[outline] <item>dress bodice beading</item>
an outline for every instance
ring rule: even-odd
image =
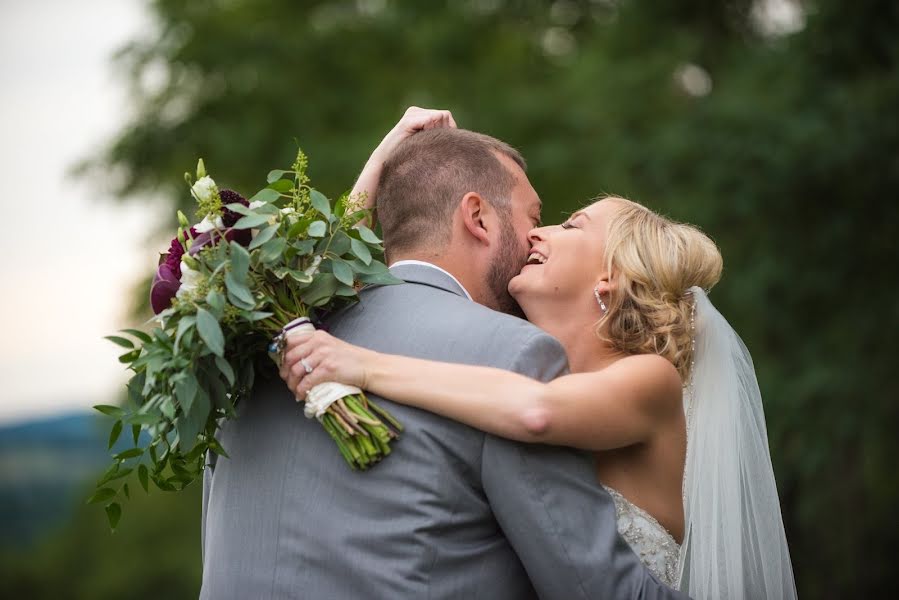
[[[614,489],[604,486],[613,499],[616,509],[618,531],[646,566],[664,583],[673,588],[677,588],[677,575],[680,547],[672,536],[657,520],[644,510],[636,506]]]

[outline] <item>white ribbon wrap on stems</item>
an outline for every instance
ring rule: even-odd
[[[320,419],[334,402],[344,397],[361,393],[361,389],[356,387],[333,382],[326,382],[313,387],[307,394],[304,409],[304,413],[307,418],[316,418]]]
[[[332,404],[343,397],[359,394],[363,391],[357,387],[334,382],[324,382],[313,387],[307,394],[304,409],[304,415],[308,418],[316,418],[320,420]],[[314,332],[315,328],[307,318],[301,318],[290,322],[282,329],[286,338],[299,332]],[[302,401],[297,397],[298,402]]]

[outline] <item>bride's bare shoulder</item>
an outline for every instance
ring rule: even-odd
[[[628,356],[620,359],[598,373],[603,375],[610,381],[628,390],[644,410],[661,415],[666,415],[674,411],[682,411],[682,395],[683,383],[675,366],[664,357],[654,354],[639,354]]]

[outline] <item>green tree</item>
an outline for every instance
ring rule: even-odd
[[[94,505],[80,507],[69,525],[43,539],[27,553],[6,549],[0,552],[0,596],[7,598],[27,598],[31,600],[54,600],[60,598],[79,600],[117,600],[124,598],[136,600],[166,598],[195,598],[199,594],[201,567],[200,532],[201,487],[196,485],[177,495],[155,492],[150,497],[138,492],[129,504],[129,511],[114,534],[110,533],[103,509]],[[87,497],[90,488],[86,485],[80,498]]]

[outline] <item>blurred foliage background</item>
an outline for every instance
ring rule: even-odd
[[[409,105],[451,109],[460,126],[492,134],[520,148],[529,162],[529,177],[544,200],[544,221],[557,222],[601,192],[626,195],[674,218],[698,224],[719,243],[725,259],[725,276],[711,296],[753,352],[765,402],[770,441],[799,591],[807,599],[887,595],[899,537],[894,511],[899,502],[896,353],[892,345],[899,326],[896,278],[899,162],[899,4],[887,1],[787,0],[469,0],[424,2],[417,0],[155,0],[151,4],[157,28],[122,50],[115,60],[133,94],[135,116],[102,153],[81,165],[82,174],[114,188],[123,201],[161,201],[172,207],[191,208],[182,175],[201,155],[220,184],[251,194],[263,186],[268,169],[290,164],[297,140],[310,156],[312,181],[330,197],[348,189],[372,148]],[[139,598],[196,596],[199,586],[199,491],[178,497],[156,494],[132,503],[117,534],[108,536],[101,509],[79,508],[69,523],[29,546],[7,549],[0,560],[0,592],[5,597]],[[146,316],[146,288],[136,290],[134,315]]]

